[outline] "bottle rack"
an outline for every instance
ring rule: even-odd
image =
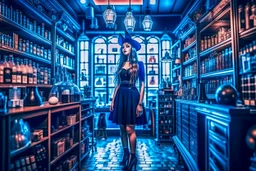
[[[159,89],[158,92],[158,97],[157,101],[158,105],[157,107],[156,128],[156,136],[157,134],[156,141],[157,143],[161,142],[165,142],[172,141],[172,137],[175,133],[174,129],[175,129],[174,123],[175,125],[174,110],[174,91],[173,93],[172,89]]]
[[[41,12],[37,7],[37,6],[34,2],[22,1],[18,0],[18,1],[11,0],[9,1],[0,1],[0,25],[2,29],[0,29],[0,48],[1,54],[6,55],[13,55],[20,58],[26,58],[36,62],[40,62],[43,67],[48,67],[55,71],[55,67],[60,65],[66,68],[69,72],[73,73],[75,72],[76,48],[76,43],[75,34],[70,34],[66,31],[62,30],[62,26],[60,29],[60,24],[56,25],[53,20],[52,16],[48,16],[47,9],[42,4],[41,8]],[[64,14],[61,16],[68,20],[74,25],[73,29],[74,33],[79,31],[80,27],[78,23],[73,19],[69,15],[64,9]],[[63,9],[57,2],[49,1],[53,6],[59,9]],[[55,73],[52,72],[50,77],[54,78]],[[51,79],[51,84],[53,83],[53,79]],[[51,48],[56,46],[56,49]]]
[[[70,170],[77,170],[81,169],[81,161],[86,158],[92,149],[93,146],[91,144],[94,134],[92,130],[94,125],[88,120],[94,116],[94,107],[95,99],[88,99],[83,101],[81,105],[77,103],[59,104],[54,106],[46,104],[40,107],[25,107],[21,109],[11,109],[5,114],[0,115],[2,121],[9,128],[7,132],[5,130],[1,131],[1,135],[7,135],[4,137],[11,137],[5,140],[4,146],[1,146],[1,157],[4,157],[2,169],[7,171],[32,168],[34,170],[57,170],[64,167]],[[15,140],[14,131],[15,131],[14,122],[19,121],[21,118],[23,122],[28,123],[32,135],[27,144],[25,144],[21,141]]]
[[[234,84],[239,91],[239,84],[242,85],[241,95],[246,93],[244,92],[250,92],[244,86],[249,77],[245,76],[246,72],[252,73],[253,70],[248,69],[246,70],[242,70],[242,61],[246,61],[253,52],[254,43],[253,40],[253,34],[255,33],[252,19],[248,21],[247,27],[243,22],[239,24],[240,32],[238,33],[239,41],[242,46],[239,53],[236,53],[236,46],[234,43],[235,36],[231,36],[234,27],[231,21],[234,20],[231,14],[234,9],[231,8],[233,1],[220,1],[211,8],[208,12],[201,14],[201,17],[197,20],[193,18],[188,19],[186,15],[180,25],[175,29],[174,34],[178,37],[181,42],[179,45],[182,49],[180,53],[182,57],[182,64],[180,69],[181,75],[182,93],[180,93],[180,98],[187,100],[197,100],[197,95],[200,90],[197,87],[200,80],[204,80],[206,88],[206,95],[211,102],[215,103],[215,92],[219,85],[224,84]],[[188,15],[194,15],[199,7],[198,5],[199,1],[194,3],[193,8]],[[241,5],[237,11],[239,13],[239,17],[245,17],[245,10]],[[244,75],[238,80],[235,76],[239,66],[240,70],[240,75]],[[186,31],[181,32],[182,28],[187,28],[193,21],[195,26],[190,29],[185,29]],[[233,60],[240,58],[240,66],[233,65],[237,62]],[[245,98],[250,99],[249,95],[243,95]],[[173,70],[173,75],[175,75],[177,71]],[[189,96],[193,91],[193,97]],[[249,11],[251,12],[251,10],[252,4]],[[250,16],[253,14],[247,14]],[[252,94],[250,96],[255,97]],[[242,19],[244,22],[245,18]],[[241,58],[238,57],[240,54]]]

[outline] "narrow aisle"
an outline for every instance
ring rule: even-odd
[[[174,152],[172,145],[167,143],[156,146],[155,141],[151,138],[137,138],[137,155],[138,159],[137,170],[143,170],[166,171],[170,170],[181,171],[185,170],[183,165],[178,164],[177,156]],[[123,152],[120,139],[119,137],[110,137],[105,141],[101,140],[97,142],[97,151],[90,155],[88,159],[83,163],[84,167],[82,171],[92,170],[96,171],[103,170],[121,170],[122,166],[119,165],[119,162],[122,160]]]

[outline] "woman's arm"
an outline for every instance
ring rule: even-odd
[[[142,81],[140,83],[140,94],[139,105],[142,105],[144,97],[145,83],[146,82]]]

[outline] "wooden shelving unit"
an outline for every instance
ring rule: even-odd
[[[94,139],[94,126],[93,122],[95,99],[91,98],[92,99],[86,99],[79,102],[70,103],[64,104],[53,105],[45,104],[39,107],[26,107],[18,109],[11,109],[5,113],[0,113],[1,124],[5,125],[7,129],[3,129],[0,131],[0,135],[7,137],[13,137],[12,129],[13,131],[13,121],[21,119],[28,124],[31,129],[42,129],[44,134],[42,139],[38,141],[30,143],[30,142],[23,146],[17,149],[13,149],[12,145],[11,145],[14,141],[8,138],[4,139],[4,144],[1,148],[1,157],[4,157],[3,164],[2,168],[7,171],[10,171],[13,163],[23,157],[30,156],[37,156],[36,148],[38,148],[38,146],[46,148],[45,154],[46,158],[45,159],[44,167],[49,171],[53,170],[60,164],[69,157],[73,155],[77,156],[76,163],[72,167],[71,171],[77,168],[81,168],[81,161],[86,157],[87,157],[91,150],[94,150],[93,146],[90,145],[89,139]],[[70,134],[70,138],[72,138],[73,144],[69,147],[65,145],[65,150],[58,155],[55,155],[56,148],[54,144],[56,140],[60,140],[66,137],[67,134]],[[70,125],[67,125],[60,129],[56,131],[52,132],[53,127],[55,127],[58,119],[60,121],[64,114],[65,116],[72,115],[76,115],[76,122]],[[38,166],[40,165],[38,160],[35,161]],[[66,144],[69,139],[65,139]],[[82,137],[84,133],[85,137]]]

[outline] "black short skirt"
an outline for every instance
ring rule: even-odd
[[[136,109],[139,102],[140,95],[138,89],[135,87],[129,87],[129,86],[124,84],[124,85],[121,84],[118,90],[117,90],[114,102],[114,109],[110,114],[108,119],[115,123],[119,125],[143,125],[147,124],[147,119],[145,109],[143,105],[143,114],[139,117],[136,116]]]

